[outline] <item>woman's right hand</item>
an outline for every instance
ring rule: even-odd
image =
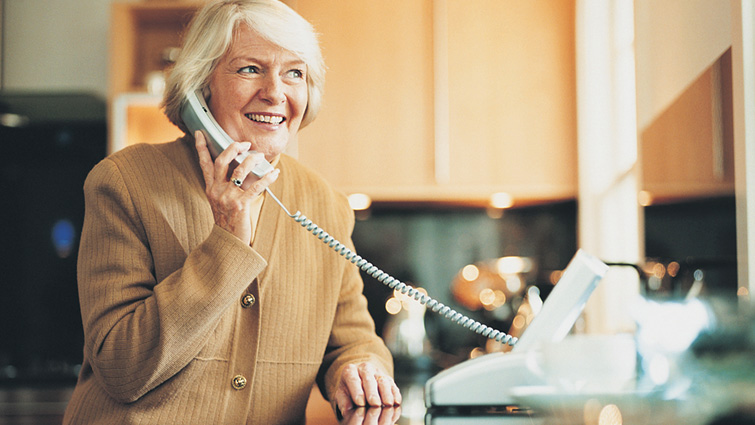
[[[235,142],[222,152],[213,161],[204,135],[200,130],[194,133],[195,145],[206,186],[206,193],[217,225],[231,233],[247,244],[251,243],[253,232],[251,220],[251,206],[253,200],[278,178],[279,170],[275,169],[260,179],[250,172],[254,167],[265,160],[264,155],[260,153],[251,154],[238,166],[232,167],[232,162],[239,154],[249,151],[252,143],[246,142]],[[231,181],[235,179],[243,181],[240,188]]]

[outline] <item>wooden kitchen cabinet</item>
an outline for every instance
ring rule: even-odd
[[[734,194],[734,178],[731,51],[730,48],[707,69],[663,112],[641,132],[641,152],[643,175],[643,187],[646,197],[646,203],[668,202],[706,197],[729,196]]]
[[[324,103],[319,117],[299,134],[298,157],[347,193],[364,192],[378,201],[424,201],[486,203],[493,192],[507,192],[519,203],[572,199],[576,196],[576,105],[575,101],[574,1],[433,0],[340,1],[336,0],[296,0],[296,9],[314,24],[319,33],[328,70]],[[437,142],[445,137],[447,144]]]

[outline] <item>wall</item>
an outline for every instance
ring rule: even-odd
[[[353,235],[354,244],[358,253],[375,265],[405,283],[426,289],[430,296],[475,319],[504,332],[511,332],[512,321],[522,300],[509,293],[505,304],[490,311],[483,309],[473,311],[463,307],[462,301],[453,295],[453,284],[459,271],[468,264],[478,264],[504,256],[521,256],[533,260],[533,271],[523,276],[526,286],[537,286],[545,298],[552,288],[551,272],[564,269],[576,250],[576,201],[559,203],[506,210],[500,218],[491,218],[484,209],[461,208],[434,209],[430,208],[374,208],[369,217],[360,219],[356,223]],[[447,354],[467,356],[471,348],[484,345],[487,340],[429,311],[425,316],[428,335],[433,348]],[[370,311],[375,319],[378,332],[382,332],[387,318],[385,303],[392,293],[390,289],[363,273]],[[435,358],[442,364],[450,359]]]
[[[755,3],[748,0],[732,0],[732,65],[734,132],[735,170],[735,183],[737,210],[737,242],[740,294],[750,294],[755,291],[755,267],[750,266],[755,262],[755,227],[751,219],[755,210],[755,137],[755,56],[755,46],[753,42],[755,30]],[[750,302],[755,304],[755,297],[749,296]]]
[[[72,91],[93,93],[104,98],[107,87],[108,35],[110,0],[5,0],[4,5],[2,68],[3,90],[44,91]]]

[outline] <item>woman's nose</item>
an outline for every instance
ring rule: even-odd
[[[261,90],[261,98],[273,105],[279,104],[285,102],[285,96],[283,88],[283,84],[279,76],[273,75],[268,75],[264,80],[263,86]]]

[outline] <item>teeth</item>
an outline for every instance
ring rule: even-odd
[[[273,124],[279,124],[283,122],[284,118],[280,116],[274,116],[258,114],[247,114],[247,117],[252,120],[257,122],[261,122]]]

